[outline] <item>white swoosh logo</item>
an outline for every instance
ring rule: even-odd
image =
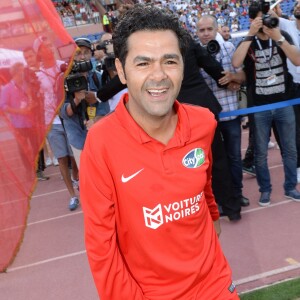
[[[142,171],[145,169],[143,168],[140,170],[128,177],[124,177],[124,175],[122,175],[121,181],[124,183],[128,182],[130,180],[136,176]]]

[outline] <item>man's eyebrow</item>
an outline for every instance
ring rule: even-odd
[[[134,62],[136,63],[142,61],[144,61],[149,62],[154,60],[153,58],[146,56],[138,56],[134,58]],[[166,54],[161,58],[166,59],[173,59],[180,60],[180,56],[177,54]]]
[[[162,57],[165,59],[173,59],[180,60],[180,56],[177,54],[166,54]]]
[[[134,58],[134,62],[137,63],[135,62],[145,61],[149,61],[154,60],[149,57],[145,56],[138,56]]]

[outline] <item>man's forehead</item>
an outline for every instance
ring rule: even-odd
[[[80,50],[78,51],[83,51],[88,52],[86,51],[91,52],[91,49],[87,47],[83,46],[79,46],[79,48]]]
[[[199,23],[198,21],[198,26],[199,28],[214,27],[213,20],[209,18],[203,18],[205,19],[200,19]]]
[[[144,31],[137,31],[131,34],[128,38],[128,48],[132,48],[135,46],[141,46],[154,45],[157,43],[161,44],[162,43],[175,42],[179,49],[179,42],[178,38],[175,33],[171,30],[158,30],[150,31],[146,30]],[[140,40],[143,40],[144,44],[141,44]]]
[[[145,39],[145,35],[137,35],[133,36],[133,33],[128,39],[128,55],[131,57],[132,61],[139,61],[143,60],[148,61],[155,61],[167,59],[180,59],[182,57],[177,36],[173,31],[166,32],[168,31],[152,31],[157,33],[161,32],[167,34],[159,36],[152,35],[150,31],[144,31],[144,34],[148,35]],[[143,33],[141,30],[140,33]]]

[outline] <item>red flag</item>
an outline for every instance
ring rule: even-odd
[[[45,137],[64,97],[63,86],[64,74],[61,70],[60,66],[71,61],[76,45],[71,37],[66,31],[55,9],[51,0],[7,0],[0,3],[0,272],[4,271],[13,260],[20,246],[26,225],[26,221],[29,210],[29,201],[36,182],[36,164],[39,151],[43,145]]]

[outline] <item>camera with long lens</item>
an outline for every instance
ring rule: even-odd
[[[106,55],[105,57],[97,69],[100,71],[100,70],[107,71],[116,70],[115,65],[115,55],[114,53],[112,40],[105,40],[96,46],[96,50],[103,50]]]
[[[212,55],[216,55],[220,50],[220,46],[217,40],[211,40],[211,42],[210,40],[206,46],[205,44],[205,47],[208,53]]]
[[[111,55],[107,55],[101,63],[100,68],[100,70],[107,71],[109,71],[116,70],[115,63],[115,55],[113,54],[109,54]]]
[[[275,28],[278,26],[279,22],[278,18],[274,17],[273,17],[270,15],[268,15],[268,11],[270,10],[270,2],[268,2],[263,0],[259,2],[259,9],[262,13],[262,19],[263,25],[264,25],[269,28]]]
[[[103,41],[99,44],[96,46],[96,50],[102,50],[108,55],[109,55],[114,53],[112,40],[107,40]]]
[[[83,90],[88,90],[88,84],[87,80],[85,76],[81,74],[89,71],[93,68],[92,64],[90,60],[86,60],[88,61],[84,61],[74,62],[71,70],[70,75],[68,75],[65,82],[66,90],[71,93],[77,92]]]

